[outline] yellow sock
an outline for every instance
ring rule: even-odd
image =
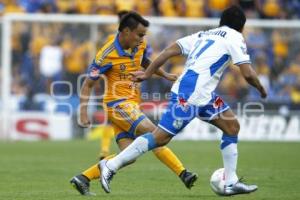
[[[94,165],[89,168],[82,173],[85,176],[90,180],[98,179],[100,176],[100,171],[98,165],[98,163]],[[111,154],[113,155],[110,155],[104,158],[108,160],[116,156],[116,154]]]
[[[103,130],[101,141],[100,157],[106,157],[109,153],[111,145],[112,139],[114,136],[113,127],[110,125],[105,125],[102,130]]]
[[[88,178],[89,180],[93,180],[99,178],[100,176],[100,171],[98,165],[99,164],[96,164],[92,166],[83,172],[82,174]]]
[[[179,159],[177,157],[169,148],[164,146],[165,147],[156,148],[158,149],[153,150],[153,152],[160,161],[162,162],[172,170],[175,174],[179,176],[181,172],[185,169],[183,166],[183,165]]]

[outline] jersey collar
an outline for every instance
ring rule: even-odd
[[[130,57],[132,59],[138,50],[138,49],[136,46],[133,50],[131,54],[129,54],[126,52],[125,52],[120,43],[119,38],[119,33],[118,33],[115,38],[114,43],[115,46],[119,55],[119,56],[123,56]]]

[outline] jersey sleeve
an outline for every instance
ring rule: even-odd
[[[89,78],[93,80],[98,80],[100,76],[100,75],[105,73],[112,68],[113,64],[105,59],[106,55],[107,57],[108,52],[107,50],[103,50],[101,49],[97,54],[95,58],[89,66],[87,72]]]
[[[247,48],[243,38],[241,37],[238,39],[234,39],[228,40],[228,44],[229,48],[228,49],[232,59],[233,64],[236,65],[248,63],[250,64],[251,63],[249,54],[247,52]]]
[[[102,65],[102,66],[96,63],[95,58],[92,63],[89,66],[87,72],[89,78],[93,80],[98,80],[101,74],[103,74],[108,71],[108,70],[112,68],[112,64],[111,63],[105,64],[107,65]]]
[[[187,56],[190,52],[193,47],[194,43],[197,39],[198,37],[199,39],[199,33],[196,33],[179,39],[176,41],[177,44],[180,48],[183,55]]]

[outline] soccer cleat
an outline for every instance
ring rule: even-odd
[[[76,175],[78,176],[74,176],[70,181],[70,182],[75,189],[81,194],[87,196],[95,196],[96,194],[89,191],[89,181],[85,176],[81,175]]]
[[[115,173],[115,172],[109,169],[106,164],[108,160],[107,160],[104,159],[99,162],[99,168],[101,172],[100,182],[101,182],[102,187],[106,193],[110,193],[110,182],[112,179]]]
[[[106,156],[100,156],[99,159],[99,161],[103,160]]]
[[[247,194],[255,191],[259,188],[255,185],[248,185],[244,183],[239,180],[237,183],[227,186],[224,187],[224,196],[228,196],[240,194]]]
[[[182,181],[188,189],[191,189],[194,185],[194,184],[196,181],[198,177],[198,175],[196,173],[192,172],[190,172],[185,169],[185,170],[182,171],[179,176]]]

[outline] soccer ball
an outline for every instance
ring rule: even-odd
[[[210,182],[211,189],[217,194],[220,195],[224,195],[225,178],[224,169],[225,168],[221,168],[219,169],[218,169],[211,175]]]

